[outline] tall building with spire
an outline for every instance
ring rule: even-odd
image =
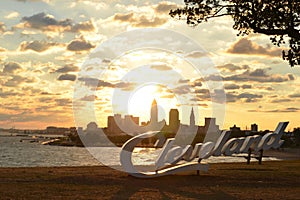
[[[156,100],[154,99],[151,106],[151,113],[150,122],[153,123],[157,124],[158,122],[158,109]]]
[[[193,107],[192,108],[190,116],[190,126],[195,126],[195,117]]]

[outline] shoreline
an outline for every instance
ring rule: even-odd
[[[266,156],[273,157],[277,158],[281,160],[300,160],[300,149],[299,147],[297,148],[288,148],[272,149],[265,151],[263,155]]]
[[[195,172],[188,172],[151,179],[139,179],[131,176],[124,172],[118,171],[105,166],[69,167],[48,167],[16,168],[0,168],[0,199],[299,199],[300,189],[299,185],[300,169],[300,159],[296,160],[274,161],[264,161],[261,166],[256,162],[251,162],[249,166],[245,163],[211,163],[208,172],[202,172],[198,177]]]

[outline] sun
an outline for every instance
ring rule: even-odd
[[[161,120],[165,119],[166,121],[168,118],[168,113],[171,108],[176,108],[177,106],[177,101],[175,97],[173,98],[162,98],[163,94],[161,88],[156,84],[148,84],[140,87],[133,91],[131,97],[130,95],[128,109],[129,114],[140,117],[140,121],[149,121],[150,117],[150,113],[151,105],[154,99],[157,101],[158,107],[158,119]]]

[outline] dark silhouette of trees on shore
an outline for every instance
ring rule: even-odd
[[[300,127],[296,128],[295,127],[293,133],[294,135],[295,141],[295,145],[299,147],[300,145]]]
[[[275,45],[279,46],[288,41],[289,45],[289,49],[282,52],[282,58],[288,61],[291,66],[300,65],[300,35],[299,31],[300,27],[300,0],[218,0],[184,0],[185,6],[171,11],[169,13],[171,17],[186,20],[187,24],[191,26],[195,26],[212,18],[216,18],[226,16],[230,16],[233,18],[234,22],[233,28],[239,31],[239,35],[243,36],[253,32],[263,34],[270,36],[271,42]]]

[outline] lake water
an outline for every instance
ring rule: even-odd
[[[87,148],[54,146],[44,145],[38,142],[33,142],[32,137],[18,136],[11,136],[7,133],[2,132],[0,135],[0,167],[39,167],[62,166],[86,166],[109,165],[120,165],[119,160],[119,156],[120,148],[112,147]],[[137,147],[133,155],[133,163],[137,165],[150,165],[154,164],[155,157],[158,155],[160,150],[140,148]],[[219,162],[245,162],[245,159],[240,157],[212,157],[205,161],[212,163]],[[264,158],[264,160],[276,160],[276,158]]]

